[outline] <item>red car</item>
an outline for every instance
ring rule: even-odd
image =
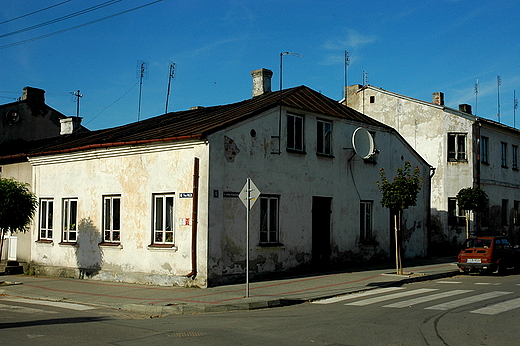
[[[465,272],[477,272],[481,273],[488,272],[493,272],[504,273],[505,270],[512,267],[520,268],[520,252],[518,248],[514,248],[505,237],[495,236],[482,236],[484,237],[468,238],[465,242],[464,247],[460,252],[458,256],[458,267]]]

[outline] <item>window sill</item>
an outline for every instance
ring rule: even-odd
[[[331,154],[321,153],[317,152],[316,155],[316,156],[326,158],[331,158],[329,159],[335,158],[335,156]]]
[[[34,242],[41,244],[45,244],[54,245],[54,244],[53,240],[43,239],[41,239]]]
[[[57,243],[61,246],[76,246],[76,247],[78,246],[77,242],[59,242],[61,243]]]
[[[118,242],[103,242],[98,244],[99,247],[113,248],[117,248],[121,249],[123,248],[121,244]]]
[[[284,247],[284,244],[280,243],[259,243],[257,246],[261,248],[271,248],[280,247]]]
[[[307,154],[306,151],[302,150],[294,149],[290,148],[286,148],[286,150],[288,153],[301,154]]]
[[[468,161],[467,159],[463,159],[459,160],[455,159],[448,159],[448,162],[451,163],[467,163]]]
[[[161,251],[166,250],[166,251],[170,250],[177,251],[178,247],[173,244],[151,244],[149,245],[148,246],[148,250],[157,250]]]

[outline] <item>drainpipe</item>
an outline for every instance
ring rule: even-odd
[[[190,278],[195,279],[197,272],[197,240],[198,208],[198,195],[199,173],[199,158],[195,157],[194,162],[193,188],[192,204],[192,229],[191,250],[191,254],[192,270],[189,274],[185,275]]]

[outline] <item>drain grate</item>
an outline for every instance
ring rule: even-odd
[[[170,337],[180,338],[193,337],[197,337],[202,336],[205,334],[198,332],[171,332],[167,334],[169,338]]]

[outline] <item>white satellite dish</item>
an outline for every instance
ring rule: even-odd
[[[375,150],[373,138],[369,131],[364,128],[358,127],[354,132],[352,136],[352,141],[353,147],[357,155],[358,155],[364,159],[368,159],[375,154]]]

